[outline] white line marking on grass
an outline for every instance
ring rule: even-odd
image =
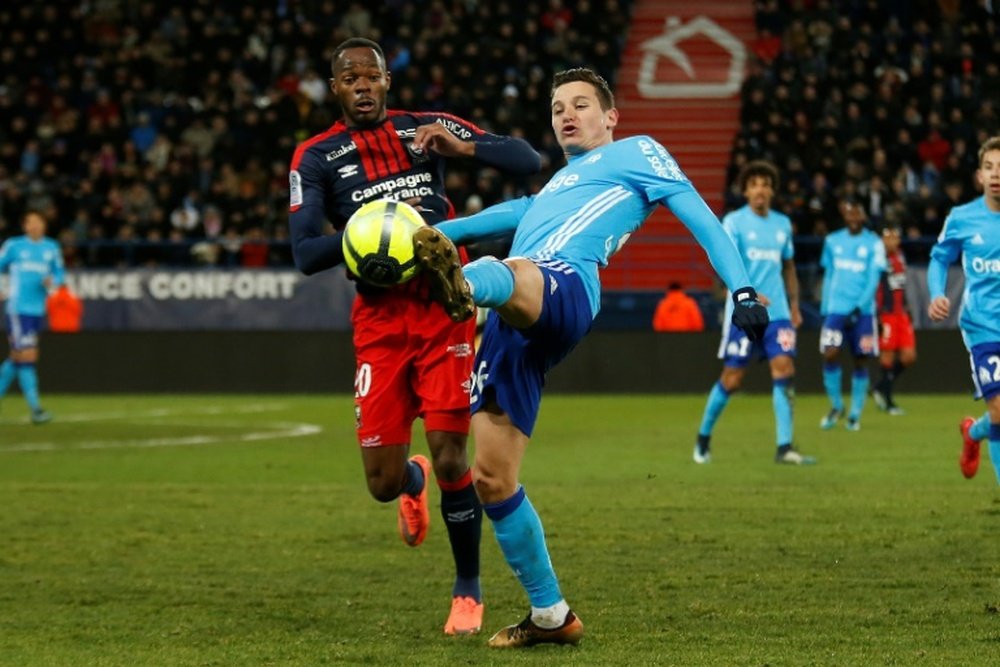
[[[174,408],[158,408],[135,411],[118,411],[98,413],[62,414],[57,415],[57,421],[70,423],[153,417],[161,417],[175,415],[194,414],[213,415],[231,413],[256,413],[286,409],[287,404],[277,403],[254,403],[235,407],[213,406]]]
[[[28,452],[37,451],[136,448],[168,447],[175,446],[194,446],[256,441],[281,438],[292,438],[312,435],[322,432],[322,427],[314,424],[290,422],[273,422],[269,429],[229,435],[203,435],[199,434],[180,437],[151,438],[123,440],[89,441],[59,445],[50,442],[28,443],[17,443],[7,446],[0,446],[0,452]]]

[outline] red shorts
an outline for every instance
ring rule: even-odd
[[[475,318],[459,324],[453,323],[440,305],[431,301],[416,283],[423,282],[418,278],[404,286],[372,294],[358,294],[352,308],[353,338],[356,359],[355,392],[355,411],[357,434],[361,447],[410,444],[412,422],[422,416],[426,432],[439,430],[468,434],[470,421],[469,390],[474,354]]]
[[[911,318],[907,312],[892,312],[880,314],[880,350],[885,351],[891,351],[915,348],[915,336]]]

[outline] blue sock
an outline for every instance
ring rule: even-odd
[[[11,359],[6,359],[0,366],[0,398],[2,398],[6,393],[17,375],[15,365]]]
[[[989,419],[989,413],[987,412],[977,420],[974,423],[969,430],[969,435],[974,439],[980,441],[990,436],[990,429],[991,425]]]
[[[841,394],[842,378],[842,371],[839,362],[828,362],[823,364],[823,382],[826,393],[833,409],[840,410],[844,409]]]
[[[480,306],[493,308],[501,306],[509,300],[514,290],[514,275],[512,270],[501,261],[493,257],[482,257],[470,263],[463,267],[463,272],[472,290],[475,303]]]
[[[989,449],[991,461],[994,468],[998,483],[1000,483],[1000,424],[991,424],[989,431]]]
[[[710,436],[716,422],[727,405],[731,394],[725,390],[721,383],[717,381],[710,391],[705,407],[701,424],[699,430],[699,435]]]
[[[792,383],[793,377],[773,380],[772,398],[776,427],[776,442],[779,447],[783,445],[791,445],[793,440],[793,401],[794,389]]]
[[[38,382],[35,364],[31,363],[22,363],[16,364],[18,380],[22,392],[31,410],[35,411],[40,410]]]
[[[425,481],[422,468],[416,463],[412,461],[407,461],[407,478],[402,490],[402,492],[412,496],[416,496],[420,494],[425,485]]]
[[[869,384],[869,374],[867,368],[856,368],[853,373],[851,387],[851,404],[850,417],[859,419],[866,401]]]
[[[484,511],[493,523],[496,538],[508,564],[528,594],[531,606],[541,608],[550,607],[563,599],[545,542],[543,528],[537,513],[526,496],[522,485],[512,497],[498,503],[484,505]]]

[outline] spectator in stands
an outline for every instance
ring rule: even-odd
[[[705,329],[703,316],[696,300],[685,293],[680,283],[672,282],[668,287],[666,293],[658,303],[654,312],[652,323],[653,330],[657,332],[699,332]]]

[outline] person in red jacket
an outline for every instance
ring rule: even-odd
[[[46,307],[49,329],[50,331],[62,333],[72,333],[80,331],[83,312],[82,300],[64,283],[51,293],[46,300]]]
[[[699,332],[704,330],[704,322],[702,313],[695,299],[686,294],[679,283],[673,282],[668,287],[667,291],[656,307],[652,322],[654,331],[661,332]]]

